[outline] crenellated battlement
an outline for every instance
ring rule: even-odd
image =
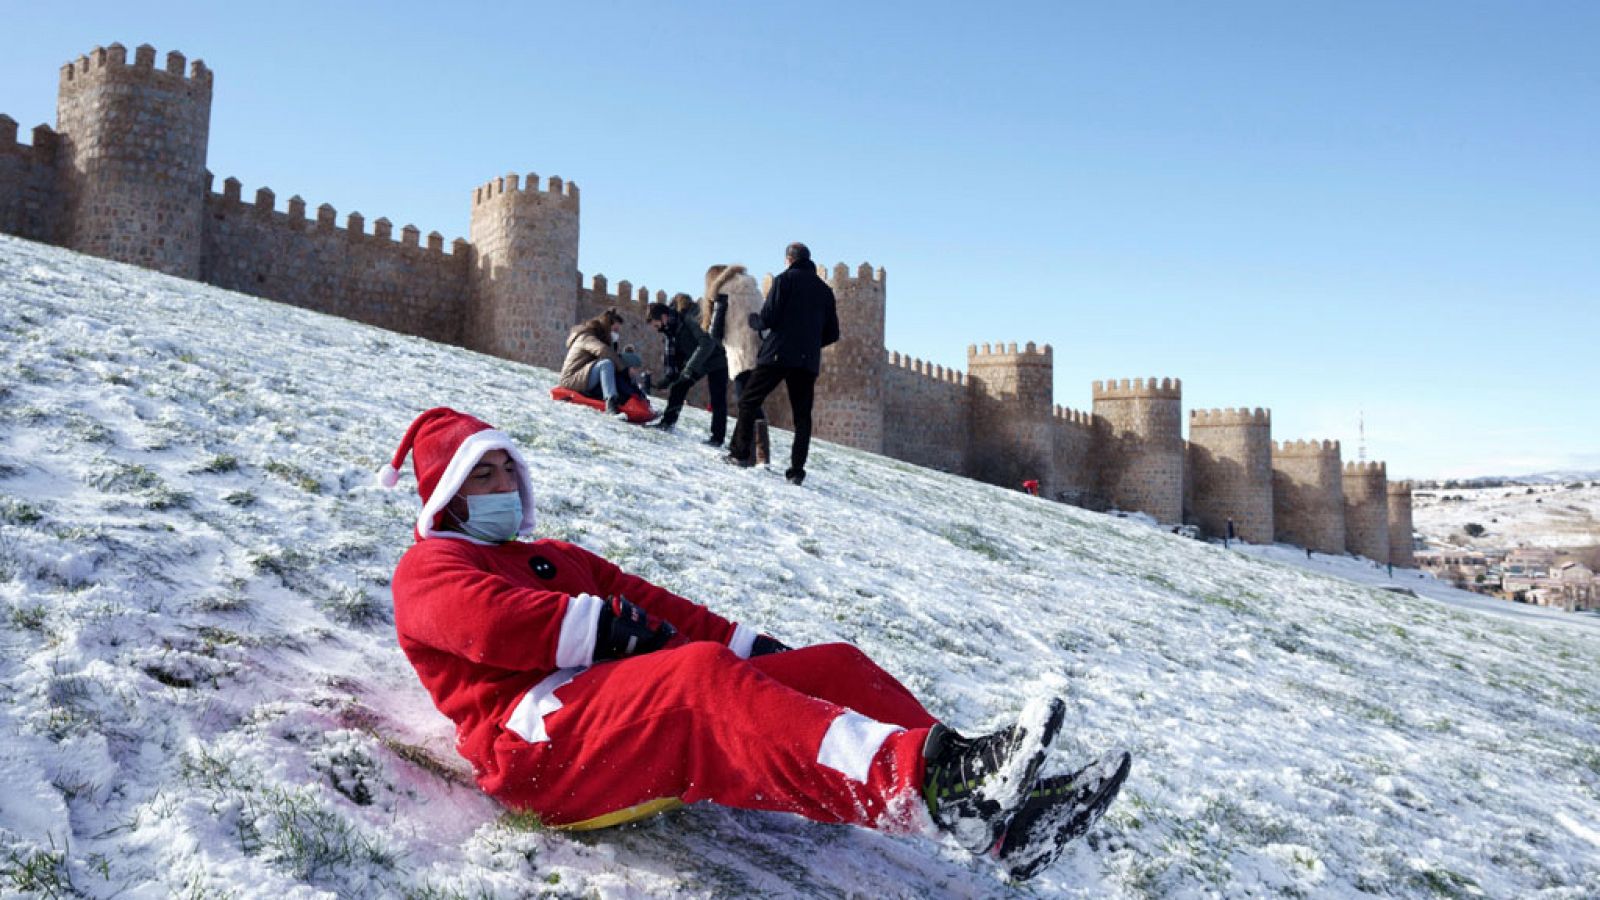
[[[1336,440],[1294,440],[1292,441],[1274,441],[1272,445],[1272,451],[1275,456],[1313,457],[1318,456],[1330,456],[1336,458],[1340,455],[1341,449],[1340,442]]]
[[[477,187],[473,194],[473,207],[476,208],[508,196],[533,198],[538,202],[550,202],[575,211],[580,208],[580,194],[578,186],[572,182],[567,182],[558,176],[550,176],[544,189],[540,188],[540,175],[530,172],[525,177],[512,173],[491,180]]]
[[[1181,379],[1173,378],[1163,378],[1159,380],[1153,377],[1147,379],[1142,378],[1096,381],[1092,385],[1092,398],[1097,399],[1164,399],[1181,400]]]
[[[17,156],[42,164],[53,164],[59,148],[59,135],[47,125],[41,124],[32,129],[30,145],[18,141],[18,122],[8,115],[0,114],[0,154]]]
[[[177,50],[167,53],[164,68],[156,68],[157,50],[147,43],[136,48],[132,65],[128,62],[126,48],[119,42],[105,47],[96,47],[91,52],[63,65],[60,70],[60,90],[64,93],[78,91],[109,80],[124,82],[139,80],[170,86],[179,83],[187,87],[211,91],[213,74],[202,60],[197,59],[187,65],[185,55]]]
[[[1388,482],[1386,490],[1388,495],[1410,497],[1413,491],[1413,484],[1409,481],[1399,481],[1395,482]]]
[[[1251,409],[1245,408],[1228,408],[1224,409],[1190,410],[1190,428],[1255,426],[1266,427],[1271,425],[1271,411],[1260,408]]]
[[[969,365],[1048,363],[1053,360],[1053,349],[1050,344],[1038,345],[1030,341],[1020,347],[1014,342],[1007,344],[996,343],[972,344],[968,347]]]
[[[649,288],[642,285],[635,289],[627,278],[617,282],[614,294],[607,276],[598,273],[593,276],[588,287],[584,286],[582,273],[578,273],[579,291],[588,293],[591,302],[600,306],[614,306],[626,314],[630,309],[643,322],[648,305],[653,302],[668,303],[669,295],[663,290],[658,290],[652,295]]]
[[[1052,415],[1053,419],[1059,423],[1085,427],[1092,427],[1094,423],[1094,418],[1092,413],[1078,410],[1074,410],[1064,406],[1057,404],[1053,406]]]
[[[360,212],[350,212],[342,229],[336,224],[337,212],[332,205],[325,203],[317,206],[315,219],[307,220],[307,202],[297,194],[287,201],[285,212],[275,210],[275,193],[268,186],[256,189],[253,202],[246,204],[242,197],[242,183],[238,178],[230,177],[224,180],[222,192],[208,191],[207,204],[225,213],[231,211],[255,216],[289,230],[338,233],[353,241],[397,243],[401,246],[449,256],[463,256],[471,252],[467,240],[457,237],[446,250],[444,235],[436,231],[430,232],[423,246],[420,229],[409,223],[402,227],[399,242],[394,241],[392,221],[383,217],[375,220],[372,234],[365,233],[366,219]]]
[[[886,358],[890,365],[933,380],[963,387],[966,383],[965,375],[959,370],[937,365],[891,350]]]
[[[1344,464],[1344,475],[1347,479],[1352,478],[1360,479],[1367,478],[1386,477],[1386,463],[1379,461],[1349,461]]]
[[[882,287],[886,282],[885,270],[881,267],[874,269],[870,263],[863,262],[853,272],[847,264],[840,262],[836,264],[830,272],[819,265],[818,275],[831,284],[836,285],[851,281],[869,282]]]

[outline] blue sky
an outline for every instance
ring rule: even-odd
[[[1388,460],[1392,479],[1600,467],[1600,3],[828,3],[130,4],[82,0],[66,6],[0,1],[0,108],[24,126],[53,121],[57,67],[100,43],[149,44],[204,58],[216,73],[209,166],[218,175],[337,208],[464,237],[472,186],[508,171],[561,175],[583,188],[582,271],[670,290],[697,290],[706,265],[735,260],[768,272],[788,240],[807,240],[822,261],[879,264],[889,271],[889,348],[962,368],[968,343],[1033,340],[1056,347],[1056,402],[1087,409],[1091,380],[1154,375],[1183,378],[1187,407],[1270,406],[1277,438],[1342,438],[1352,459],[1363,412],[1369,458]]]

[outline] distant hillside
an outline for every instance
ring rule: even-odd
[[[1483,548],[1510,548],[1520,546],[1567,548],[1600,546],[1600,485],[1575,480],[1544,485],[1507,485],[1493,488],[1417,489],[1412,496],[1414,529],[1432,545]],[[1482,526],[1482,534],[1470,535],[1465,532],[1470,523]]]
[[[729,471],[697,440],[705,415],[690,411],[677,435],[661,435],[548,401],[553,374],[25,242],[0,237],[0,768],[0,893],[49,897],[582,897],[1387,896],[1594,897],[1600,889],[1600,634],[1586,618],[1495,607],[1415,579],[1434,599],[1411,597],[1277,563],[1292,547],[1245,554],[831,445],[818,445],[805,489],[787,487],[777,470]],[[1112,743],[1131,748],[1137,760],[1123,797],[1095,834],[1023,890],[946,844],[702,805],[633,828],[581,836],[542,831],[462,785],[449,723],[435,712],[394,644],[388,584],[417,506],[411,479],[385,492],[371,478],[417,410],[438,403],[473,410],[525,445],[537,480],[542,534],[577,541],[645,576],[794,643],[851,640],[892,670],[956,727],[977,732],[1006,722],[1034,694],[1064,695],[1072,712],[1051,772]]]

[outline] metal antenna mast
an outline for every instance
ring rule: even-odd
[[[1358,433],[1359,437],[1358,444],[1358,459],[1363,462],[1367,460],[1364,427],[1364,410],[1358,413]]]

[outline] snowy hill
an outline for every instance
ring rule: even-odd
[[[794,490],[775,471],[729,471],[696,439],[705,419],[691,412],[680,436],[658,435],[548,400],[552,374],[25,242],[0,237],[0,894],[99,896],[963,896],[1336,895],[1595,897],[1600,880],[1600,640],[1571,616],[1501,615],[1291,567],[1288,548],[1243,554],[830,445],[816,446],[807,487]],[[541,831],[462,785],[449,750],[453,738],[394,645],[386,582],[409,537],[415,492],[381,490],[371,477],[416,411],[438,403],[475,411],[520,440],[537,475],[542,533],[577,541],[648,577],[796,644],[849,639],[888,667],[957,728],[979,730],[1008,722],[1029,695],[1060,693],[1073,709],[1052,769],[1117,742],[1137,760],[1122,799],[1096,833],[1035,882],[1018,890],[949,845],[700,806],[622,830],[576,836]]]
[[[1506,549],[1522,546],[1561,548],[1600,546],[1600,485],[1576,478],[1554,485],[1510,485],[1480,488],[1420,489],[1414,495],[1414,527],[1431,545]],[[1463,533],[1469,522],[1482,525],[1485,532],[1475,537]]]

